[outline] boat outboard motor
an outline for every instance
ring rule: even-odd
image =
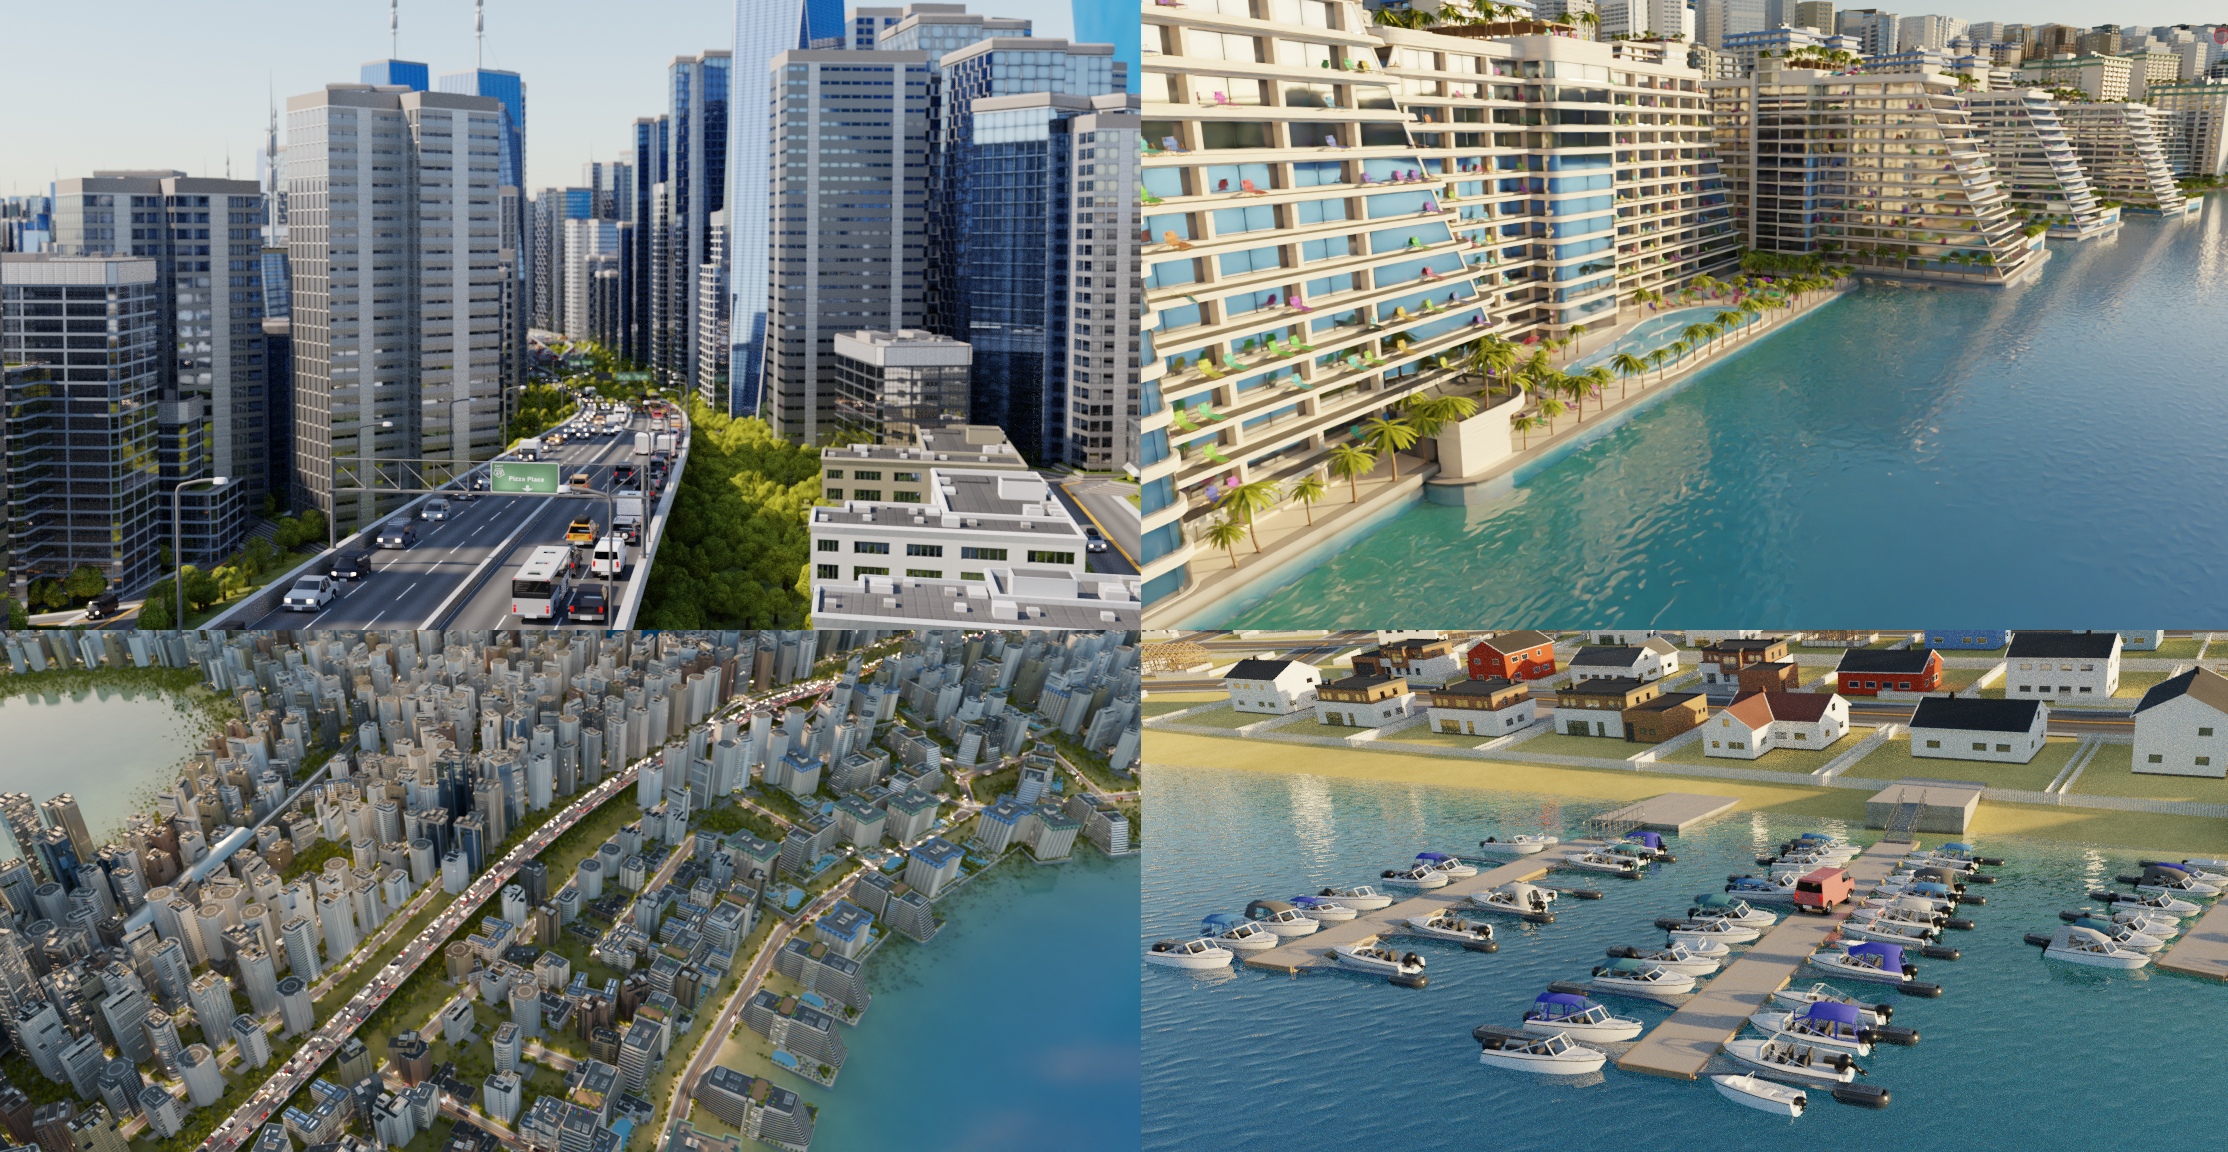
[[[1895,985],[1896,991],[1904,995],[1923,998],[1939,998],[1943,993],[1942,987],[1937,984],[1907,980]]]
[[[1891,1095],[1888,1089],[1877,1085],[1853,1084],[1836,1085],[1831,1088],[1831,1094],[1838,1102],[1875,1109],[1883,1109],[1889,1105]]]
[[[2024,942],[2029,945],[2047,948],[2053,942],[2053,935],[2047,934],[2026,933],[2023,938]]]
[[[1494,953],[1498,951],[1498,943],[1489,936],[1469,940],[1462,942],[1462,947],[1466,950],[1479,953]]]
[[[1860,1038],[1867,1037],[1875,1044],[1883,1043],[1904,1046],[1916,1045],[1920,1038],[1918,1030],[1902,1026],[1891,1026],[1883,1024],[1871,1028],[1860,1033]]]
[[[1957,949],[1938,945],[1925,945],[1919,949],[1922,955],[1931,959],[1954,961],[1960,959],[1960,954]],[[1916,970],[1907,968],[1908,973]]]

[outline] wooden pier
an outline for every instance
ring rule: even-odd
[[[1848,914],[1846,907],[1824,916],[1792,912],[1750,947],[1748,951],[1713,977],[1695,997],[1639,1040],[1617,1063],[1622,1069],[1675,1078],[1695,1080],[1723,1042],[1737,1034],[1776,991],[1792,982],[1803,961],[1828,941]],[[1861,895],[1889,873],[1894,863],[1917,845],[1912,841],[1881,840],[1846,866]]]
[[[2154,963],[2163,970],[2228,982],[2228,899],[2223,899],[2204,912],[2189,930],[2160,953]]]
[[[1630,830],[1649,830],[1677,834],[1734,808],[1739,802],[1737,798],[1710,794],[1670,793],[1644,800],[1589,819],[1588,826],[1609,831],[1614,837]]]

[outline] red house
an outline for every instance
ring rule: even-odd
[[[1843,654],[1836,671],[1839,692],[1845,696],[1875,696],[1884,691],[1911,692],[1933,692],[1937,690],[1943,663],[1938,653],[1931,649],[1872,650],[1852,649]]]
[[[1506,678],[1512,680],[1524,680],[1548,677],[1556,672],[1552,635],[1538,631],[1511,631],[1497,634],[1474,643],[1468,653],[1468,675],[1472,679]]]

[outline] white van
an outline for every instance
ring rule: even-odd
[[[606,576],[616,579],[623,579],[628,566],[628,545],[624,537],[614,534],[605,536],[594,544],[591,559],[591,575]]]

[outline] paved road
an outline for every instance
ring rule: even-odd
[[[446,622],[436,618],[446,600],[491,557],[501,551],[500,565],[514,566],[511,556],[521,548],[563,542],[564,530],[574,517],[585,514],[603,524],[607,519],[603,502],[559,497],[481,495],[468,502],[452,504],[452,519],[442,522],[417,521],[418,541],[411,549],[373,550],[372,576],[347,583],[339,599],[317,614],[278,610],[244,626],[249,628],[492,627],[515,625],[515,621],[464,623],[456,605],[450,604]],[[633,431],[647,431],[648,423],[639,417],[616,438],[594,437],[561,445],[543,456],[570,468],[589,465],[600,489],[608,487],[610,465],[632,461]],[[507,597],[508,585],[497,572],[487,582]],[[607,590],[607,602],[617,604],[620,588]],[[642,575],[638,564],[632,576]]]
[[[1072,515],[1082,523],[1096,525],[1110,546],[1107,552],[1088,553],[1088,571],[1124,575],[1139,575],[1140,515],[1125,497],[1136,494],[1137,485],[1093,477],[1057,480],[1052,487]]]

